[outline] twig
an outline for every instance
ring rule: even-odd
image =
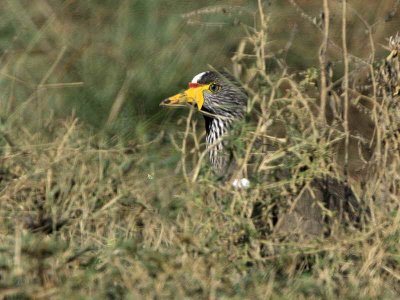
[[[53,63],[49,70],[47,72],[38,85],[38,89],[42,88],[42,87],[46,82],[60,62],[64,55],[67,49],[67,47],[63,46],[65,47],[62,47],[56,59]]]
[[[349,87],[349,66],[347,46],[347,29],[346,27],[347,23],[346,19],[347,13],[347,4],[346,0],[342,0],[342,47],[343,51],[344,73],[344,78],[343,82],[344,90],[344,116],[343,123],[345,138],[345,147],[344,170],[344,178],[345,188],[348,188],[349,166],[349,136],[350,138],[348,121],[349,105],[349,95],[348,91]]]
[[[128,90],[129,83],[132,76],[128,72],[125,77],[124,81],[113,104],[106,124],[109,125],[113,122],[114,122],[117,117],[119,114],[125,101],[127,92]]]
[[[319,120],[321,123],[325,123],[325,114],[327,99],[327,81],[326,70],[327,62],[326,55],[328,43],[329,33],[329,11],[328,0],[323,0],[324,22],[323,40],[319,52],[319,57],[321,73],[321,81],[320,96],[321,102],[320,107]]]
[[[194,108],[190,109],[189,114],[186,120],[186,127],[183,140],[182,141],[181,154],[182,152],[181,159],[181,160],[183,175],[185,179],[186,183],[187,183],[191,182],[189,181],[187,169],[186,164],[186,156],[187,148],[186,146],[189,133],[191,126],[190,127],[193,114]]]

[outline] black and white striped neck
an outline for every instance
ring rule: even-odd
[[[223,139],[229,132],[232,126],[233,119],[219,118],[212,118],[205,115],[206,134],[206,142],[207,148],[209,155],[209,159],[212,165],[214,170],[218,175],[223,176],[226,172],[230,164],[231,160],[231,155],[230,151],[226,148],[226,140]]]

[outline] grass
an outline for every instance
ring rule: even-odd
[[[330,86],[328,73],[325,87],[327,110],[336,105],[339,115],[320,113],[320,63],[333,62],[334,80],[356,80],[358,72],[383,71],[371,63],[388,55],[388,51],[374,48],[395,32],[389,30],[398,21],[382,22],[382,14],[374,24],[364,12],[362,0],[349,3],[343,28],[341,3],[329,4],[330,30],[326,32],[308,19],[316,5],[305,6],[301,1],[272,5],[267,15],[260,1],[247,6],[240,1],[217,8],[206,1],[165,8],[168,1],[90,1],[83,3],[71,1],[25,3],[25,1],[4,1],[0,29],[2,33],[1,105],[0,226],[0,296],[7,299],[68,298],[134,299],[145,298],[347,299],[397,299],[400,292],[399,211],[398,96],[393,96],[384,78],[376,74],[374,87],[365,92],[351,85],[343,90]],[[208,65],[219,69],[230,65],[250,95],[247,120],[236,128],[232,144],[245,172],[249,162],[253,168],[252,187],[246,191],[232,190],[230,184],[218,181],[210,169],[204,154],[204,133],[202,120],[194,112],[166,113],[159,110],[158,103],[181,88],[183,83]],[[312,239],[282,237],[270,229],[271,207],[274,203],[282,210],[290,209],[300,193],[307,192],[313,179],[328,176],[347,181],[359,199],[371,212],[364,223],[341,226],[335,222],[334,212],[326,212],[332,228],[329,235]],[[254,204],[262,201],[268,234],[261,232],[252,218]],[[281,24],[280,17],[293,14],[300,26],[294,31]],[[358,46],[360,25],[373,40],[361,50]],[[323,34],[328,37],[326,56],[317,57]],[[257,142],[260,138],[272,147],[266,153]],[[381,9],[386,14],[394,7],[388,0]],[[347,41],[342,41],[342,28],[347,32]],[[343,66],[343,56],[348,57],[348,68]],[[310,53],[300,61],[297,53]],[[314,27],[315,41],[308,33]],[[366,18],[355,18],[355,11]],[[296,4],[305,11],[300,15]],[[291,174],[282,180],[281,173]]]

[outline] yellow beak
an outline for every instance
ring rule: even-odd
[[[184,106],[184,104],[191,104],[191,105],[195,104],[200,111],[204,103],[204,92],[209,90],[209,85],[201,85],[196,87],[192,87],[188,89],[183,92],[170,97],[164,100],[160,103],[160,106],[169,106],[173,107]]]

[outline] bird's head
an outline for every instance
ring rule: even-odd
[[[206,71],[195,76],[189,84],[188,89],[180,93],[163,100],[160,105],[162,106],[175,107],[187,105],[193,105],[201,112],[207,113],[209,116],[233,118],[239,118],[243,116],[247,102],[247,96],[244,90],[236,80],[229,74],[224,72]]]

